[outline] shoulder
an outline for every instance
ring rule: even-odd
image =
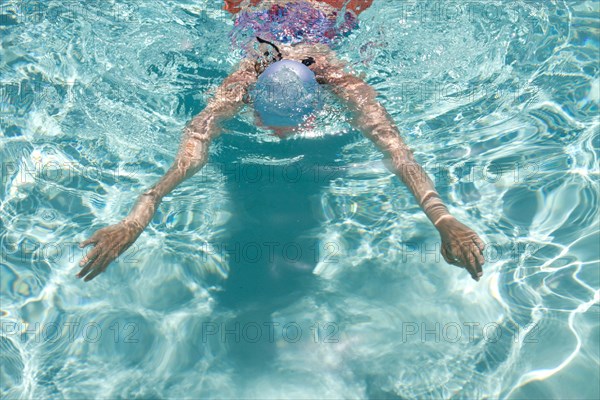
[[[374,0],[353,0],[349,3],[348,7],[352,9],[357,15],[369,8],[373,3]]]
[[[241,3],[245,1],[243,0],[224,0],[225,5],[224,3],[223,9],[233,14],[234,14],[238,13],[241,9]],[[262,0],[251,0],[251,5],[255,6],[256,5]]]
[[[350,0],[348,3],[347,0],[319,0],[330,5],[333,7],[340,9],[346,4],[346,8],[356,13],[357,15],[364,11],[372,5],[374,0]]]

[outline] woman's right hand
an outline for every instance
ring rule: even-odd
[[[106,227],[95,232],[92,237],[82,242],[78,247],[83,248],[91,244],[96,246],[86,254],[79,264],[83,268],[76,276],[79,278],[84,278],[86,282],[91,280],[101,273],[105,271],[108,265],[132,245],[139,236],[143,230],[139,225],[129,221],[123,221],[118,224]]]

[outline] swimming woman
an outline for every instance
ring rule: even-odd
[[[88,282],[104,271],[108,265],[133,244],[151,220],[161,200],[183,181],[196,173],[207,163],[210,143],[219,136],[221,122],[232,117],[247,102],[251,86],[255,84],[266,68],[281,60],[301,62],[313,72],[318,83],[327,86],[354,114],[353,124],[384,153],[390,169],[404,182],[439,233],[442,241],[441,253],[446,262],[467,269],[473,279],[479,280],[482,274],[484,244],[475,232],[454,218],[445,206],[426,173],[415,160],[411,151],[403,141],[392,118],[377,100],[375,90],[360,78],[349,72],[330,46],[335,39],[357,27],[357,16],[370,6],[374,0],[225,0],[225,9],[235,15],[234,44],[242,46],[246,55],[235,71],[224,80],[203,111],[193,118],[185,127],[180,147],[173,164],[164,176],[151,188],[141,195],[128,216],[119,223],[99,230],[79,246],[95,245],[80,262],[81,271],[76,275]]]

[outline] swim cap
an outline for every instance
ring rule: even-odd
[[[320,87],[316,80],[315,75],[307,66],[299,62],[290,60],[281,60],[270,65],[259,77],[253,92],[254,108],[262,123],[267,126],[278,127],[294,127],[300,125],[309,116],[320,109],[321,105]]]

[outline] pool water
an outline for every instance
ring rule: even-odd
[[[599,171],[599,1],[380,1],[361,15],[361,26],[335,45],[338,54],[376,90],[420,162],[433,178],[450,211],[486,241],[484,276],[477,284],[466,271],[447,265],[440,256],[438,235],[403,184],[386,169],[380,153],[351,126],[351,115],[329,94],[315,126],[285,140],[255,125],[251,107],[223,125],[223,135],[212,145],[209,165],[166,197],[151,223],[132,248],[89,284],[75,278],[83,252],[76,244],[127,215],[138,195],[170,168],[184,124],[203,109],[212,92],[240,60],[241,52],[230,46],[227,35],[233,23],[217,1],[1,1],[0,5],[0,152],[2,184],[0,190],[0,398],[388,398],[548,398],[595,399],[599,397],[600,318]]]

